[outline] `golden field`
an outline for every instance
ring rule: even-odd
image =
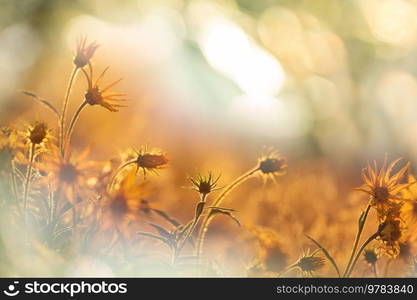
[[[417,2],[403,0],[313,1],[76,1],[72,3],[36,0],[30,3],[6,1],[0,19],[0,235],[0,274],[4,277],[36,276],[213,277],[413,277],[417,275],[417,156],[416,129],[417,87],[415,54],[417,50]]]

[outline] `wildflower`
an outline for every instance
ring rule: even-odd
[[[398,203],[403,199],[397,195],[399,192],[411,185],[410,183],[404,184],[400,183],[405,173],[408,169],[410,164],[408,163],[395,174],[391,175],[393,169],[400,160],[400,158],[395,160],[386,168],[386,158],[383,165],[379,170],[375,161],[373,167],[368,164],[368,167],[363,170],[361,176],[365,185],[359,188],[355,188],[355,190],[365,192],[371,196],[371,200],[370,204],[376,209],[381,217],[383,217],[393,204]]]
[[[78,39],[77,44],[76,53],[73,61],[75,66],[78,68],[82,68],[86,65],[89,64],[92,57],[99,46],[99,45],[94,42],[91,43],[87,45],[87,39],[86,37],[82,37]]]
[[[220,174],[215,180],[210,171],[207,176],[203,176],[200,174],[195,178],[189,178],[193,185],[191,189],[195,190],[201,194],[204,199],[208,194],[209,194],[214,191],[218,190],[217,183],[220,177]]]
[[[258,168],[265,177],[269,177],[273,179],[277,176],[284,175],[286,172],[286,160],[278,154],[275,152],[273,152],[269,154],[262,157],[258,160]]]
[[[382,253],[391,258],[396,258],[400,253],[400,243],[404,241],[405,237],[404,233],[406,228],[404,222],[401,218],[399,213],[401,205],[398,205],[391,208],[386,214],[383,219],[380,220],[380,223],[384,225],[382,229],[378,238],[382,243],[379,248]]]
[[[71,155],[68,155],[62,157],[56,149],[53,149],[52,153],[45,157],[45,161],[36,165],[39,170],[45,172],[47,175],[40,180],[37,184],[49,183],[53,191],[61,190],[68,201],[75,204],[77,197],[86,198],[90,195],[91,190],[88,183],[90,178],[92,178],[95,174],[95,168],[97,167],[97,163],[86,160],[89,152],[88,149],[81,153],[75,161]]]
[[[93,83],[92,71],[88,74],[83,70],[84,73],[87,79],[88,87],[84,97],[85,97],[85,102],[91,105],[99,105],[107,109],[112,112],[117,112],[119,107],[127,107],[118,103],[128,100],[125,98],[119,98],[127,95],[124,93],[111,93],[107,91],[121,81],[121,79],[117,80],[103,88],[100,88],[99,85],[100,81],[108,69],[108,66]]]
[[[36,123],[33,127],[29,129],[29,139],[32,144],[40,144],[45,141],[45,140],[47,136],[47,126],[45,123],[39,122],[40,123]]]
[[[378,256],[375,250],[376,249],[370,248],[364,250],[364,259],[369,265],[373,265],[377,262],[378,258]]]
[[[165,167],[168,161],[168,159],[162,154],[157,154],[145,153],[139,155],[136,160],[136,163],[138,167],[143,169],[146,170],[152,170],[159,169]]]
[[[325,259],[323,257],[315,256],[314,256],[317,251],[314,252],[310,254],[309,250],[306,251],[308,252],[303,253],[295,265],[295,267],[297,267],[306,275],[311,275],[316,271],[323,267],[325,263]]]

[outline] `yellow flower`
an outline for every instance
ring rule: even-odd
[[[77,198],[88,198],[91,194],[91,188],[88,183],[90,179],[94,177],[96,168],[99,164],[86,160],[89,153],[88,149],[83,152],[74,159],[70,153],[64,157],[62,157],[57,149],[53,149],[52,153],[46,155],[43,162],[35,165],[41,171],[45,172],[46,176],[41,179],[37,184],[44,184],[48,183],[53,191],[61,190],[67,201],[73,203],[77,203]]]
[[[378,211],[380,217],[383,217],[393,204],[401,202],[402,198],[397,194],[401,191],[411,185],[413,183],[400,184],[401,181],[405,173],[409,168],[410,164],[408,163],[396,173],[392,175],[392,170],[401,159],[399,158],[395,160],[387,167],[386,158],[382,167],[379,170],[375,161],[373,166],[368,164],[367,168],[363,169],[361,175],[364,185],[364,186],[354,189],[356,190],[364,192],[371,196],[371,200],[370,204]]]
[[[90,75],[82,69],[87,79],[88,87],[84,97],[85,97],[85,102],[91,105],[99,105],[107,109],[112,112],[117,112],[119,107],[126,107],[126,105],[121,105],[120,103],[128,100],[125,98],[119,98],[127,95],[124,93],[116,93],[118,92],[111,93],[107,91],[122,80],[121,79],[117,80],[103,88],[100,88],[99,85],[100,81],[108,69],[108,66],[93,83],[92,69],[90,69]]]

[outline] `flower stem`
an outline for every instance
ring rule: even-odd
[[[61,151],[61,154],[63,157],[64,153],[64,138],[65,140],[64,132],[66,113],[67,110],[69,99],[73,84],[79,69],[78,67],[74,67],[71,74],[66,91],[63,102],[62,115],[61,113],[59,132],[59,143]]]
[[[220,206],[222,202],[229,194],[231,192],[238,186],[247,179],[258,171],[260,167],[255,167],[242,175],[236,179],[226,187],[224,191],[217,197],[212,206],[208,211],[203,220],[201,226],[199,230],[197,245],[196,250],[197,256],[200,257],[202,253],[203,244],[211,219],[211,213],[213,209]]]
[[[32,143],[29,149],[29,165],[28,165],[25,177],[24,191],[23,195],[24,215],[24,223],[25,239],[26,243],[28,241],[27,224],[27,215],[28,197],[30,186],[30,180],[32,172],[35,153],[35,147],[36,145]]]
[[[110,191],[118,174],[120,173],[120,171],[129,165],[135,163],[136,161],[136,159],[132,160],[130,160],[118,167],[115,172],[109,183],[108,188],[109,192]]]
[[[352,261],[355,255],[355,253],[357,249],[361,235],[363,231],[364,226],[371,207],[371,206],[369,203],[365,211],[362,215],[360,219],[359,225],[358,232],[355,239],[354,245],[352,249],[351,255],[349,259],[348,263],[343,274],[343,277],[347,277],[346,276],[348,272],[351,267]]]
[[[63,150],[63,154],[65,154],[65,150],[67,145],[69,145],[74,127],[76,122],[78,119],[82,111],[86,106],[88,103],[85,101],[81,103],[81,104],[78,108],[74,114],[72,118],[66,134],[64,139]]]
[[[349,269],[347,272],[345,277],[350,277],[351,274],[355,266],[360,255],[368,244],[372,241],[377,237],[379,236],[380,232],[380,230],[379,230],[376,232],[367,239],[356,254],[356,255]]]
[[[202,214],[201,215],[201,211],[198,215],[196,214],[192,224],[190,228],[187,232],[181,244],[178,248],[175,254],[174,263],[175,263],[183,248],[194,231],[196,226],[198,223],[200,219]],[[204,204],[206,203],[206,200],[207,194],[202,194],[201,197],[200,203],[202,203],[204,208]]]

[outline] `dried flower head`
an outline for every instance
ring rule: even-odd
[[[198,192],[204,197],[214,191],[218,190],[217,183],[220,178],[220,175],[217,177],[215,179],[210,171],[207,176],[203,176],[199,173],[196,178],[189,178],[189,179],[192,183],[193,184],[192,189],[197,191]]]
[[[364,259],[368,264],[373,265],[377,262],[378,258],[377,252],[376,252],[374,248],[368,248],[364,250]]]
[[[295,267],[298,267],[303,273],[303,274],[312,276],[314,272],[318,270],[323,267],[325,263],[325,259],[324,258],[319,256],[314,256],[317,252],[317,250],[312,253],[308,250],[307,251],[303,253],[295,265]]]
[[[91,105],[99,105],[107,109],[112,112],[117,112],[119,107],[126,107],[126,105],[121,105],[120,103],[128,100],[125,98],[119,98],[127,95],[125,93],[109,92],[107,91],[122,80],[121,79],[117,80],[103,88],[100,88],[99,84],[105,73],[108,69],[108,66],[93,83],[93,79],[92,68],[89,75],[83,68],[82,70],[85,75],[87,79],[88,87],[86,92],[84,96],[85,98],[85,102]]]
[[[48,131],[46,123],[41,122],[37,122],[34,126],[29,127],[28,137],[31,143],[37,145],[38,145],[46,141],[48,133]]]
[[[399,203],[398,205],[391,207],[384,217],[380,219],[380,223],[384,226],[383,227],[378,238],[381,242],[381,246],[379,247],[379,251],[391,258],[396,258],[400,253],[400,243],[404,242],[405,238],[405,234],[406,226],[403,220],[400,215],[400,210],[401,206]]]
[[[142,168],[144,176],[146,176],[146,172],[150,171],[155,173],[158,169],[161,169],[166,167],[169,160],[166,154],[160,152],[147,150],[147,147],[137,152],[137,156],[135,160],[136,167],[137,171]]]
[[[401,159],[399,158],[395,160],[387,167],[387,161],[385,157],[383,166],[379,170],[375,161],[374,166],[368,165],[368,167],[362,170],[361,176],[365,186],[359,188],[355,188],[355,190],[365,192],[371,196],[371,204],[378,212],[381,217],[383,217],[393,204],[398,203],[403,199],[397,195],[399,192],[411,185],[411,183],[401,184],[401,181],[405,173],[409,168],[410,164],[408,163],[395,174],[391,175],[393,169]]]
[[[81,37],[77,40],[77,44],[76,53],[73,61],[75,66],[78,68],[82,68],[88,64],[89,64],[92,57],[99,46],[96,42],[93,42],[87,45],[87,37]]]
[[[286,167],[287,167],[285,158],[281,157],[278,153],[274,152],[272,152],[258,159],[258,168],[261,173],[265,178],[269,178],[273,179],[277,176],[284,175],[286,172]]]

